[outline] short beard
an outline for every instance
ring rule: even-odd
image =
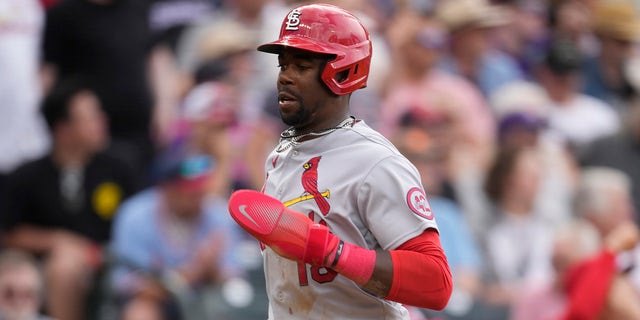
[[[281,113],[280,114],[282,120],[286,125],[294,127],[300,127],[307,123],[311,115],[309,109],[304,106],[303,102],[299,100],[300,102],[300,106],[295,114],[286,116]]]

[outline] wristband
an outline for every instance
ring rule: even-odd
[[[344,245],[344,241],[340,240],[339,244],[337,248],[335,256],[333,262],[330,267],[331,269],[335,268],[342,254],[343,249]]]
[[[363,286],[369,281],[374,271],[376,260],[376,251],[367,249],[351,244],[340,241],[340,245],[337,246],[335,255],[336,259],[331,263],[332,269],[357,283],[358,285]]]

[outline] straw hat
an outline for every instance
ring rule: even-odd
[[[178,64],[181,69],[191,74],[195,73],[197,68],[204,63],[224,59],[238,53],[253,51],[257,45],[256,36],[254,32],[247,27],[238,22],[227,17],[214,16],[213,18],[201,21],[188,28],[180,38],[177,48],[177,52]]]
[[[594,5],[593,12],[593,28],[594,32],[603,36],[610,37],[616,39],[630,41],[636,41],[640,39],[640,17],[636,8],[631,1],[623,0],[601,0]]]
[[[449,30],[453,31],[465,28],[482,28],[502,26],[510,22],[510,18],[508,12],[505,8],[499,6],[491,5],[487,0],[447,0],[441,2],[436,9],[436,16]]]
[[[223,58],[228,55],[245,51],[254,50],[256,46],[255,35],[246,27],[239,23],[229,19],[223,19],[203,28],[198,48],[199,56],[201,60],[209,60]]]
[[[489,97],[489,103],[499,119],[508,114],[516,112],[525,112],[543,116],[548,112],[548,107],[550,103],[549,97],[543,88],[538,83],[527,81],[522,80],[508,83],[501,87]]]

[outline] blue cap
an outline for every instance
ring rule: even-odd
[[[542,129],[546,126],[546,121],[542,118],[536,115],[529,112],[514,112],[508,114],[501,118],[498,125],[498,132],[501,137],[507,132],[515,128],[527,130],[534,132],[537,132]]]
[[[186,146],[186,141],[179,141],[171,145],[161,152],[156,159],[153,172],[154,179],[156,183],[181,180],[179,181],[185,181],[198,180],[211,174],[215,166],[215,162],[212,156],[204,154],[190,151]]]

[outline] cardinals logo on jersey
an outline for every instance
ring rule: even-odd
[[[312,196],[319,208],[321,213],[325,215],[329,212],[330,206],[328,202],[325,198],[322,193],[319,192],[317,184],[318,178],[318,166],[321,156],[319,156],[311,159],[303,165],[304,171],[302,174],[302,184],[305,192]]]
[[[293,199],[285,202],[284,205],[288,207],[299,202],[313,199],[316,203],[321,213],[325,216],[330,210],[330,205],[327,200],[330,196],[330,190],[325,190],[320,192],[317,185],[318,179],[318,167],[321,157],[322,156],[317,156],[304,163],[303,168],[304,170],[301,177],[301,182],[305,192],[302,196]]]

